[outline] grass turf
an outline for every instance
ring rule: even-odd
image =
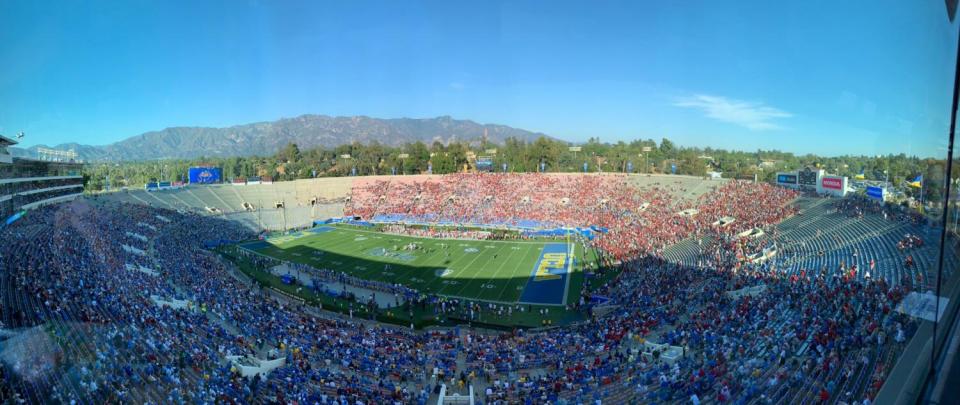
[[[304,233],[298,237],[285,236],[271,239],[269,245],[251,249],[261,254],[284,260],[303,263],[319,268],[337,269],[364,279],[402,284],[426,293],[477,300],[511,303],[520,302],[521,295],[531,280],[531,276],[545,246],[558,240],[491,241],[423,238],[389,234],[346,226],[336,226],[327,231],[318,233]],[[567,303],[574,303],[579,297],[583,282],[582,263],[583,248],[578,244],[574,244],[576,263],[567,276]],[[420,248],[413,250],[403,250],[404,246],[413,243]]]
[[[544,321],[550,321],[549,325],[564,325],[585,320],[587,316],[582,312],[553,307],[547,315],[540,315],[538,310],[550,307],[538,305],[526,306],[528,311],[515,311],[511,314],[494,314],[482,308],[478,318],[471,321],[465,312],[446,314],[437,313],[433,306],[405,305],[378,310],[348,299],[317,293],[310,289],[293,284],[284,284],[279,277],[270,274],[268,270],[238,255],[238,246],[228,246],[216,249],[223,257],[237,265],[239,270],[261,286],[276,290],[283,294],[302,300],[306,303],[327,310],[347,315],[352,307],[357,318],[370,319],[372,315],[379,321],[405,326],[412,324],[417,328],[432,326],[453,326],[465,324],[489,328],[508,330],[516,327],[533,328],[544,326]]]

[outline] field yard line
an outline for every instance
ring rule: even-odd
[[[282,250],[300,247],[328,252],[335,255],[344,256],[345,263],[339,266],[333,265],[327,257],[320,263],[283,253],[277,254],[265,254],[271,257],[301,263],[320,268],[331,268],[359,278],[387,282],[399,282],[412,287],[409,283],[410,277],[425,276],[418,270],[445,267],[432,262],[443,262],[446,251],[457,258],[446,266],[456,271],[458,275],[474,269],[475,264],[481,257],[489,258],[493,255],[482,250],[471,259],[468,254],[451,252],[451,250],[467,248],[462,246],[452,247],[458,241],[472,245],[491,244],[497,246],[496,255],[502,255],[504,249],[515,246],[520,249],[510,249],[503,261],[494,271],[491,278],[495,279],[509,265],[514,265],[514,272],[520,269],[516,262],[523,261],[534,251],[555,241],[501,241],[418,237],[334,226],[333,234],[307,234],[300,238],[287,241],[273,247]],[[518,302],[519,298],[508,301],[501,301],[510,289],[517,287],[516,274],[510,275],[493,299],[484,299],[483,290],[471,297],[462,296],[480,276],[481,272],[471,272],[469,277],[458,279],[462,284],[442,284],[445,281],[456,277],[445,278],[428,275],[432,280],[416,288],[422,292],[469,300],[510,304]],[[365,256],[364,252],[372,247],[395,244],[388,239],[398,239],[400,244],[413,242],[436,250],[431,254],[425,254],[407,262]],[[359,272],[354,267],[361,263],[389,263],[407,267],[406,271],[399,272],[393,276],[384,276],[378,267]],[[366,234],[372,234],[380,237],[358,242],[353,239]],[[528,283],[532,269],[523,269],[524,279]],[[439,244],[449,245],[448,250],[440,249]],[[564,293],[571,282],[569,273]],[[319,246],[313,246],[319,240],[324,240]],[[456,293],[443,293],[457,288]],[[536,266],[536,259],[531,266]],[[525,282],[519,286],[526,287]]]
[[[377,260],[364,257],[363,252],[373,246],[366,246],[366,241],[354,241],[355,234],[346,233],[339,236],[337,242],[327,245],[332,248],[338,248],[352,244],[356,244],[360,247],[351,253],[343,253],[327,250],[328,253],[335,255],[344,256],[352,262],[360,261],[369,262],[377,262]],[[373,278],[363,274],[357,274],[355,268],[347,270],[334,268],[334,270],[345,271],[347,274],[365,279],[381,280],[380,277]],[[306,246],[312,249],[319,249],[302,243],[300,246]],[[367,240],[379,243],[372,238]],[[324,250],[322,246],[319,250]],[[354,267],[359,264],[354,263]],[[353,254],[359,255],[354,256]]]
[[[470,261],[464,269],[470,268],[476,260],[480,258],[483,255],[478,252],[477,253],[473,260]],[[449,286],[449,284],[444,286],[436,293],[439,294]],[[478,241],[476,242],[480,242],[482,241]]]
[[[430,247],[436,249],[435,254],[429,254],[417,255],[414,260],[407,262],[397,263],[407,269],[403,273],[392,276],[393,281],[397,282],[421,292],[430,293],[426,289],[433,282],[430,282],[416,288],[412,287],[411,280],[413,277],[420,278],[421,274],[416,273],[418,269],[431,268],[437,268],[429,263],[435,255],[442,253],[440,249],[436,247],[431,240]],[[418,241],[421,245],[422,250],[426,248],[422,245],[426,242]],[[386,237],[391,235],[383,233],[379,233]],[[435,279],[441,279],[434,275]]]
[[[344,256],[353,257],[343,253],[332,251],[332,249],[338,249],[343,246],[347,246],[351,243],[358,243],[353,240],[353,236],[348,234],[342,234],[340,235],[330,235],[332,236],[336,236],[336,239],[332,240],[333,243],[326,244],[318,249],[320,249],[332,254]],[[312,246],[306,245],[311,248],[317,249]]]
[[[503,299],[503,295],[507,293],[510,289],[512,282],[511,284],[508,279],[507,285],[504,288],[500,289],[500,294],[497,295],[497,299],[499,300]],[[520,257],[522,258],[527,257],[530,253],[530,248],[528,245]],[[530,275],[528,274],[530,270],[524,270],[524,274],[528,283],[530,280]],[[524,294],[522,288],[517,295],[517,299],[514,301],[520,301],[520,296]],[[513,253],[519,253],[521,250],[516,250],[510,253],[512,258]],[[533,265],[536,266],[539,259],[533,262]],[[526,283],[524,283],[524,288],[526,288]],[[541,252],[543,251],[543,247],[541,247]],[[516,289],[514,289],[514,293],[516,293]],[[510,280],[514,279],[511,276]]]
[[[507,280],[505,287],[501,288],[501,289],[497,295],[497,300],[502,299],[504,292],[508,290],[510,286],[510,280],[512,280],[512,277]],[[505,264],[509,262],[515,265],[515,263],[511,260],[505,260],[501,266],[494,274],[494,279],[499,272]],[[520,250],[509,249],[511,250],[508,259],[512,259],[515,254],[520,252]],[[525,257],[528,252],[530,248],[526,246],[526,249],[521,257]],[[519,300],[519,295],[516,299]]]
[[[452,267],[462,267],[457,265],[457,264],[470,257],[466,255],[466,254],[462,255],[456,260],[450,263],[447,267],[452,270],[457,271]],[[435,294],[439,294],[449,286],[450,284],[445,285],[442,283],[445,279],[442,277],[436,277],[435,281],[427,285],[431,285],[439,281],[441,283],[441,287],[437,290],[436,290]],[[474,259],[469,262],[464,268],[469,268],[470,266],[480,255],[478,254]]]
[[[527,285],[530,281],[531,274],[534,269],[527,269],[525,273],[524,279],[527,280],[523,285],[523,289],[520,290],[520,293],[517,297],[517,302],[520,302],[520,299],[523,298],[523,291],[527,289]],[[530,253],[530,248],[528,245],[527,250],[523,250],[523,257],[527,257]],[[503,299],[503,295],[507,290],[506,288],[499,292],[501,293],[497,297],[498,300]],[[537,259],[533,261],[533,267],[536,267],[539,262],[540,264],[540,257],[537,257]],[[545,245],[540,248],[540,255],[543,256],[543,248],[547,246]]]
[[[384,262],[369,258],[364,256],[363,252],[373,247],[381,241],[374,239],[358,242],[353,240],[356,234],[345,232],[340,235],[330,235],[338,238],[338,242],[328,245],[332,248],[337,248],[354,244],[359,245],[357,249],[350,253],[343,253],[327,250],[328,253],[335,255],[343,256],[346,263],[341,264],[340,266],[330,265],[333,270],[337,271],[341,271],[351,276],[360,278],[361,279],[385,282],[395,278],[395,276],[386,276],[382,274],[383,269],[378,267],[370,267],[375,263],[396,264],[391,262]],[[355,268],[361,264],[366,270],[359,271]],[[323,248],[317,248],[307,245],[301,245],[313,249],[318,249],[323,250]]]
[[[434,290],[433,294],[439,294],[440,291],[445,288],[442,283],[445,278],[434,275],[434,279],[422,287],[424,290],[432,288],[433,285],[439,282],[441,285],[440,289]],[[449,268],[454,267],[454,265],[464,259],[467,256],[460,256],[458,259],[452,262],[448,265],[439,264],[435,266],[427,264],[418,267],[433,267],[438,270],[442,266]],[[440,249],[438,248],[437,252],[429,257],[431,260],[436,256],[442,256],[446,250]],[[427,256],[424,256],[424,260],[428,258]]]
[[[385,257],[381,258],[367,257],[363,252],[377,245],[390,244],[394,243],[386,239],[394,236],[405,239],[409,242],[434,245],[436,241],[421,238],[344,228],[335,227],[334,235],[330,235],[331,243],[318,247],[311,246],[307,243],[299,242],[300,238],[287,244],[297,242],[299,246],[305,246],[312,249],[325,250],[332,254],[346,256],[352,262],[361,261],[371,263],[382,263],[406,267],[403,271],[389,277],[382,274],[382,268],[367,268],[371,271],[363,272],[357,272],[355,268],[351,268],[345,264],[340,266],[333,265],[328,261],[323,264],[337,271],[342,271],[350,275],[364,279],[385,282],[400,282],[409,286],[410,278],[422,275],[417,273],[417,268],[434,267],[429,263],[438,255],[442,255],[444,251],[440,250],[433,254],[418,256],[415,260],[408,262],[390,259]],[[365,233],[372,233],[385,238],[381,239],[371,238],[365,241],[358,242],[352,239]],[[354,251],[349,253],[337,252],[332,250],[340,250],[351,244],[358,244],[360,249],[349,249]],[[432,282],[415,288],[427,293]],[[306,264],[317,267],[317,265],[312,263]],[[306,239],[313,235],[307,235]],[[397,244],[403,244],[402,240]],[[439,278],[433,281],[443,280]],[[392,271],[397,271],[395,267]]]
[[[290,248],[298,246],[306,246],[312,248],[314,248],[303,241],[303,240],[312,236],[322,235],[320,234],[316,234],[312,235],[306,235],[302,237],[288,241],[282,244],[283,248]],[[332,241],[333,243],[325,245],[336,248],[345,245],[350,242],[357,243],[357,242],[352,240],[350,235],[342,235],[338,236]],[[334,252],[329,252],[331,253],[341,255],[345,254]],[[332,235],[328,237],[335,237]]]
[[[284,254],[284,260],[292,261],[304,264],[321,269],[329,266],[331,270],[346,271],[345,269],[335,267],[328,259],[324,259],[324,262],[320,264],[301,260],[291,259],[288,254]],[[294,244],[294,242],[299,242],[303,238],[299,238],[287,242],[281,245],[277,245],[276,247],[284,250],[295,248],[301,246],[311,249],[318,249],[306,243],[300,243]],[[344,245],[345,244],[351,242],[350,235],[331,235],[328,237],[333,238],[332,243],[325,245],[331,247]],[[344,254],[335,252],[327,251],[328,253],[342,256],[346,256],[354,260],[358,258]],[[356,275],[354,272],[346,272],[349,274]],[[302,237],[305,238],[311,237],[311,235]]]
[[[471,276],[470,281],[463,286],[456,294],[459,295],[466,289],[468,285],[474,281],[479,272],[474,272],[473,276]],[[493,276],[490,277],[490,279],[495,279],[495,277],[503,267],[508,261],[504,261],[494,272]],[[507,257],[511,257],[517,251],[510,249],[510,255]],[[497,255],[506,247],[501,247],[497,249]],[[478,299],[482,292],[482,286],[481,288],[481,293],[478,294]]]
[[[563,303],[566,304],[567,302],[570,285],[574,269],[573,266],[574,257],[576,256],[576,245],[568,243],[568,251],[570,252],[567,259],[568,263],[567,273],[565,278],[565,282],[563,296]],[[569,248],[572,246],[572,249]]]

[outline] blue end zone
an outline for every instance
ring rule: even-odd
[[[268,247],[273,246],[267,242],[263,241],[252,241],[254,242],[250,242],[239,245],[243,248],[251,250],[257,250]]]
[[[540,258],[536,264],[520,298],[520,302],[536,304],[548,304],[561,305],[565,304],[563,297],[567,282],[568,257],[566,244],[558,243],[552,243],[544,246]]]
[[[332,231],[336,228],[325,226],[321,226],[319,227],[315,227],[305,231],[306,232],[314,234],[322,233]]]

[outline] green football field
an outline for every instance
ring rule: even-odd
[[[557,240],[501,241],[420,238],[383,233],[349,226],[323,226],[306,231],[255,242],[241,244],[242,248],[283,260],[308,264],[313,267],[340,270],[364,279],[403,284],[422,292],[452,297],[507,303],[518,303],[546,305],[561,305],[575,302],[579,297],[583,282],[582,257],[584,250],[580,244]]]

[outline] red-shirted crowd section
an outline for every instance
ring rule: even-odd
[[[643,188],[633,187],[626,175],[579,175],[520,173],[514,174],[457,174],[442,176],[356,180],[344,213],[366,219],[401,215],[408,218],[437,223],[480,224],[521,226],[530,223],[542,227],[593,227],[607,229],[590,243],[611,257],[620,260],[647,253],[658,254],[666,247],[691,235],[712,232],[731,234],[776,223],[793,214],[796,210],[787,203],[797,197],[797,192],[768,184],[734,180],[720,184],[692,201],[679,200],[668,185]],[[717,222],[726,216],[735,219],[729,225],[721,226]]]

